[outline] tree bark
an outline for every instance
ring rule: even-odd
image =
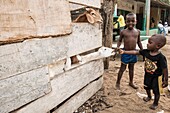
[[[111,48],[112,47],[113,35],[113,19],[114,5],[114,1],[116,0],[103,0],[102,8],[101,9],[101,13],[103,20],[103,29],[102,27],[103,31],[102,31],[103,33],[102,40],[103,46]],[[105,60],[104,58],[104,68],[107,69],[109,68],[109,62],[110,58],[106,58]]]

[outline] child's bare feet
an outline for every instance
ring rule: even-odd
[[[156,110],[158,106],[159,105],[152,104],[149,108],[153,110]]]
[[[129,87],[130,86],[135,89],[138,89],[138,86],[134,85],[133,83],[129,83]]]
[[[143,100],[146,102],[150,101],[152,99],[148,97],[144,97]]]
[[[116,85],[116,89],[120,90],[120,84],[116,83],[115,87]]]

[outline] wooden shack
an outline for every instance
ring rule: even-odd
[[[0,76],[0,113],[46,113],[55,108],[54,113],[72,113],[93,95],[102,87],[102,75],[104,70],[102,59],[92,61],[82,64],[74,66],[75,67],[68,70],[64,70],[66,58],[92,50],[96,49],[102,46],[102,31],[100,27],[92,25],[88,23],[73,23],[71,19],[71,15],[70,11],[80,7],[94,7],[99,9],[101,4],[101,0],[28,0],[0,0]]]

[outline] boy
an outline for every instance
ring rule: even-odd
[[[148,97],[142,99],[147,102],[151,100],[151,89],[153,90],[154,96],[154,101],[150,108],[151,109],[155,110],[157,108],[159,99],[160,97],[160,92],[158,78],[159,76],[163,75],[163,79],[162,88],[164,88],[168,86],[168,75],[167,62],[166,57],[158,50],[161,49],[166,43],[166,39],[163,35],[159,34],[154,34],[156,35],[153,35],[149,38],[147,46],[147,49],[142,50],[138,51],[129,51],[119,50],[120,54],[133,54],[135,55],[140,54],[145,57],[145,66],[144,85],[144,89],[146,90],[147,96]]]
[[[117,48],[119,48],[122,42],[123,39],[124,41],[124,50],[135,50],[136,48],[136,44],[138,44],[139,48],[142,49],[143,49],[140,39],[140,31],[133,27],[136,25],[136,15],[133,13],[129,13],[128,15],[127,13],[126,20],[126,26],[128,27],[120,32],[120,37],[117,43]],[[125,72],[126,66],[128,63],[129,73],[129,84],[132,88],[136,89],[139,88],[135,85],[134,85],[133,81],[134,71],[134,65],[137,61],[137,56],[135,55],[121,55],[121,65],[120,70],[119,70],[117,79],[116,84],[116,88],[119,89],[120,89],[120,81],[122,77],[124,70]]]

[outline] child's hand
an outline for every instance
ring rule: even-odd
[[[162,86],[164,88],[168,86],[168,81],[163,81]]]
[[[124,50],[120,49],[118,50],[119,52],[119,54],[124,54]]]

